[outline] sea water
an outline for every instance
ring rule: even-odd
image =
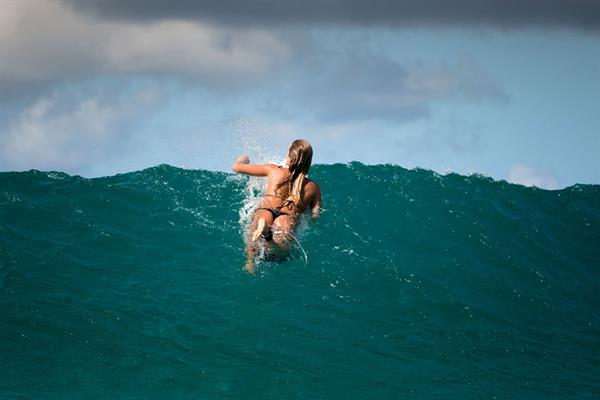
[[[519,186],[481,176],[441,175],[423,169],[408,170],[397,166],[352,164],[314,165],[310,177],[321,185],[324,211],[318,221],[303,220],[290,256],[282,260],[258,259],[256,276],[244,272],[246,228],[260,194],[260,181],[226,173],[183,169],[165,165],[93,180],[56,172],[33,171],[0,173],[0,398],[5,399],[284,399],[593,399],[600,395],[600,185],[578,185],[554,191]]]

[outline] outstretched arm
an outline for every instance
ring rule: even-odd
[[[245,155],[241,155],[236,161],[233,165],[232,168],[233,171],[239,173],[256,176],[268,176],[270,169],[274,166],[271,164],[250,164],[249,157]]]

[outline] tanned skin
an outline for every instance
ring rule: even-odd
[[[321,192],[318,184],[306,178],[302,192],[301,209],[293,205],[281,209],[290,215],[281,215],[274,219],[272,213],[266,210],[258,210],[255,214],[249,231],[250,235],[247,247],[247,257],[245,268],[249,273],[254,273],[254,257],[258,248],[258,240],[269,228],[273,233],[273,243],[284,251],[288,251],[291,235],[296,225],[299,214],[310,208],[313,218],[318,218],[321,210]],[[253,176],[266,177],[268,181],[266,195],[259,205],[259,208],[278,208],[284,204],[285,199],[276,196],[275,187],[290,176],[289,168],[270,164],[251,164],[248,156],[242,154],[231,167],[234,172]],[[289,166],[289,154],[285,164]]]

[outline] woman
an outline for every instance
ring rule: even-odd
[[[287,153],[286,168],[272,164],[250,164],[248,156],[242,156],[237,159],[232,168],[234,172],[255,176],[262,176],[268,178],[266,194],[256,211],[250,230],[252,234],[247,250],[247,257],[246,268],[250,273],[254,271],[253,261],[257,248],[256,243],[261,236],[268,242],[273,242],[284,251],[288,250],[291,236],[299,215],[306,209],[310,209],[314,218],[318,218],[321,207],[321,194],[319,185],[307,178],[307,174],[311,165],[313,152],[310,144],[305,140],[300,139],[293,141]]]

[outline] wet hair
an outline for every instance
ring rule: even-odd
[[[312,147],[308,141],[301,139],[297,139],[292,142],[288,151],[290,176],[281,182],[275,187],[276,193],[280,188],[287,187],[287,197],[286,202],[292,202],[298,207],[300,207],[302,202],[302,193],[305,179],[311,165],[313,152]]]

